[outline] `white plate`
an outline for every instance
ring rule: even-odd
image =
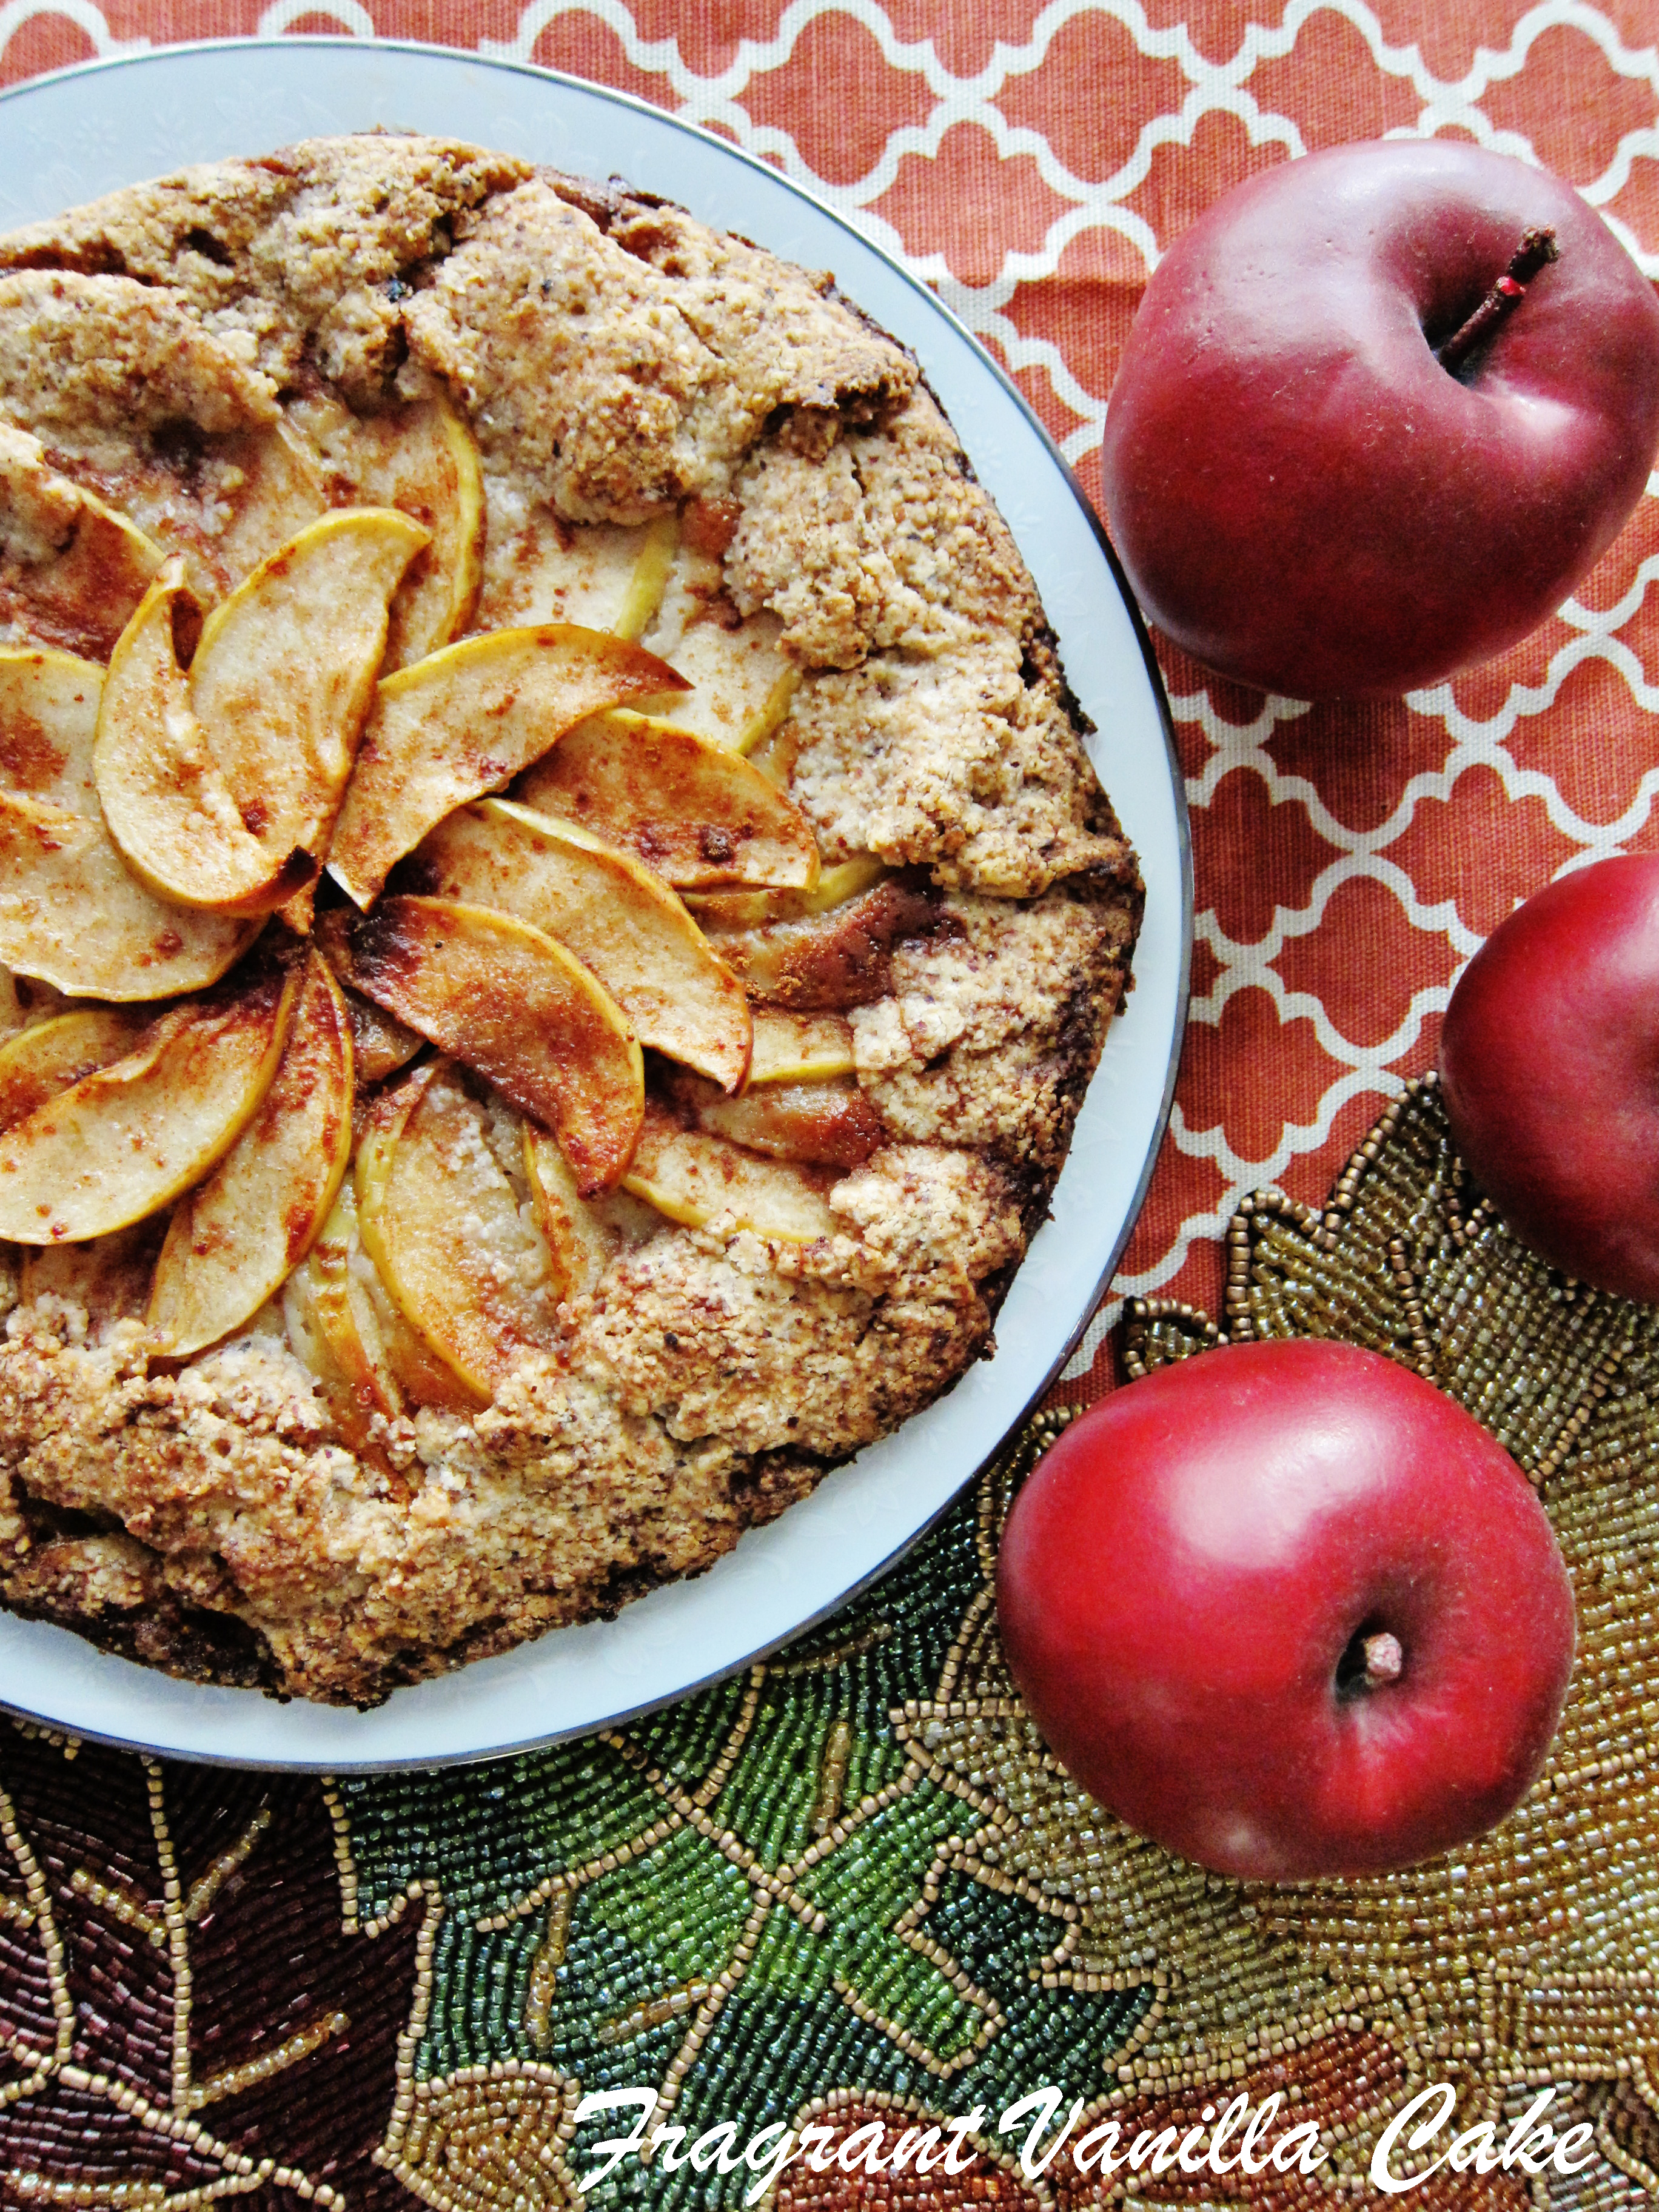
[[[843,1601],[905,1551],[987,1459],[1060,1367],[1098,1300],[1133,1223],[1166,1121],[1184,1020],[1191,926],[1190,867],[1182,790],[1160,683],[1130,599],[1073,478],[1017,391],[934,297],[851,228],[766,166],[631,99],[537,70],[416,46],[284,38],[174,49],[61,72],[0,97],[0,228],[9,229],[189,162],[260,152],[301,137],[388,126],[459,138],[597,179],[617,174],[803,264],[833,269],[844,292],[914,349],[1034,572],[1074,689],[1099,729],[1091,752],[1141,859],[1149,897],[1127,1014],[1114,1024],[1053,1204],[997,1321],[997,1350],[934,1406],[827,1478],[811,1497],[742,1541],[706,1576],[655,1591],[611,1621],[567,1629],[443,1679],[402,1690],[365,1715],[185,1684],[102,1653],[67,1632],[0,1614],[0,1704],[65,1730],[188,1758],[338,1771],[470,1759],[575,1734],[658,1704],[738,1667]]]

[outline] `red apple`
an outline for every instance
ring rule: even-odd
[[[1443,1093],[1455,1141],[1475,1180],[1516,1233],[1554,1266],[1595,1287],[1635,1299],[1659,1300],[1659,856],[1613,858],[1563,877],[1534,896],[1502,923],[1459,978],[1444,1019],[1440,1056]]]
[[[1155,622],[1192,654],[1229,677],[1299,697],[1388,695],[1430,684],[1506,649],[1547,618],[1609,544],[1644,489],[1659,445],[1659,301],[1601,217],[1555,177],[1464,143],[1399,141],[1334,149],[1257,174],[1214,205],[1170,249],[1147,287],[1111,394],[1103,457],[1109,526],[1139,597]],[[1453,368],[1437,355],[1505,272],[1528,231],[1551,229],[1559,258],[1538,270]]]
[[[1512,1460],[1463,1408],[1396,1363],[1344,1343],[1296,1340],[1229,1346],[1188,1359],[1118,1391],[1064,1432],[1016,1498],[1001,1545],[997,1595],[1004,1645],[1019,1691],[1051,1747],[1079,1784],[1129,1825],[1182,1856],[1236,1879],[1278,1881],[1395,1870],[1469,1840],[1516,1807],[1543,1766],[1567,1686],[1576,1635],[1572,1591],[1547,1518]]]

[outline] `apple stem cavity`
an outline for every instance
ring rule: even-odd
[[[1523,298],[1528,283],[1545,266],[1560,258],[1553,228],[1541,225],[1526,230],[1506,271],[1499,276],[1476,308],[1437,352],[1440,366],[1452,372],[1478,347],[1491,337]]]

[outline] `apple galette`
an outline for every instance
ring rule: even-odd
[[[697,1570],[945,1388],[988,1344],[994,1306],[1043,1210],[1128,968],[1141,892],[1021,558],[909,357],[815,276],[660,204],[447,143],[375,135],[186,172],[0,241],[0,1236],[8,1256],[0,1365],[0,1590],[8,1604],[179,1674],[356,1703]]]

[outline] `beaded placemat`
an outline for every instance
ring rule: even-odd
[[[1651,1962],[1659,1897],[1648,1729],[1659,1705],[1653,1565],[1659,1539],[1659,1315],[1574,1289],[1521,1251],[1464,1185],[1431,1081],[1389,1109],[1320,1214],[1262,1193],[1234,1224],[1226,1334],[1347,1335],[1416,1365],[1480,1413],[1541,1486],[1577,1588],[1582,1639],[1573,1691],[1547,1772],[1516,1818],[1468,1853],[1387,1881],[1249,1890],[1166,1857],[1082,1799],[1045,1753],[1005,1673],[991,1599],[995,1542],[1009,1497],[1066,1411],[1046,1411],[899,1569],[834,1621],[747,1674],[624,1730],[480,1768],[320,1784],[158,1764],[20,1729],[1,1742],[0,2202],[179,2208],[252,2191],[261,2204],[507,2208],[738,2205],[756,2176],[627,2160],[585,2197],[595,2140],[627,2130],[632,2113],[573,2126],[583,2090],[647,2086],[686,2142],[727,2120],[738,2146],[775,2123],[875,2126],[889,2149],[907,2124],[984,2109],[975,2167],[962,2178],[784,2172],[768,2200],[779,2207],[1144,2204],[1301,2206],[1360,2197],[1376,2130],[1419,2085],[1454,2081],[1463,2123],[1519,2109],[1546,2083],[1595,2130],[1596,2160],[1577,2179],[1444,2173],[1407,2201],[1439,2212],[1624,2211],[1659,2193],[1659,2099],[1644,2057],[1659,2041]],[[1238,2087],[1316,2120],[1331,2157],[1317,2176],[1085,2179],[1062,2160],[1028,2183],[994,2116],[1044,2084],[1097,2114],[1183,2127]],[[1139,1372],[1218,1341],[1221,1331],[1192,1309],[1147,1304],[1131,1316],[1127,1361]]]

